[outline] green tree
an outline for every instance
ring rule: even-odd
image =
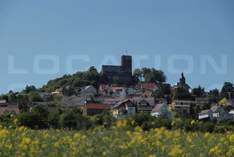
[[[153,92],[153,95],[157,98],[164,98],[166,96],[170,96],[171,94],[171,88],[170,84],[161,83],[163,84],[159,84],[159,89]]]
[[[39,102],[43,101],[41,97],[38,92],[32,91],[28,94],[28,96],[30,101],[33,102]]]
[[[218,102],[220,97],[220,93],[218,89],[212,89],[214,90],[210,90],[208,94],[209,99],[213,102],[216,103]]]
[[[183,100],[187,100],[191,99],[191,95],[188,90],[182,87],[179,87],[175,89],[174,88],[173,99]]]
[[[28,93],[32,92],[37,91],[36,87],[32,85],[30,86],[27,85],[23,91],[24,93]]]
[[[138,82],[155,83],[161,83],[166,81],[166,77],[163,71],[154,69],[155,68],[143,68],[141,69],[136,69],[133,74],[133,76],[134,80]]]
[[[198,97],[204,97],[206,94],[205,89],[200,86],[196,87],[198,88],[193,88],[192,91],[192,95]]]
[[[29,111],[29,101],[30,103],[29,98],[27,94],[19,94],[17,95],[18,103],[18,107],[20,111],[21,112],[25,112]]]
[[[8,102],[15,103],[17,102],[17,94],[19,94],[12,91],[9,91],[8,96]]]
[[[234,88],[232,83],[230,82],[225,82],[222,88],[221,93],[222,98],[226,97],[227,98],[233,98],[234,96]]]

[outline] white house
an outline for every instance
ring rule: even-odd
[[[199,113],[198,116],[199,121],[200,120],[207,119],[211,119],[212,117],[212,112],[209,108],[208,110],[204,110]]]
[[[223,121],[224,120],[229,120],[231,119],[231,115],[224,109],[224,107],[216,105],[212,106],[209,110],[204,110],[199,113],[198,118],[200,120],[208,119],[213,120]]]

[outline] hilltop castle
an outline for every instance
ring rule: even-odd
[[[102,68],[102,72],[103,76],[105,76],[108,83],[108,84],[112,83],[123,84],[127,85],[132,83],[132,58],[133,57],[124,55],[122,56],[121,57],[121,64],[120,66],[114,65],[103,65]]]

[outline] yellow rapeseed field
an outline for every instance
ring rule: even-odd
[[[101,127],[87,131],[50,130],[31,130],[24,127],[20,127],[16,129],[7,129],[0,126],[0,157],[216,157],[234,157],[234,133],[219,134],[201,133],[187,133],[179,130],[171,131],[161,128],[148,131],[144,131],[139,127],[133,129],[125,129],[125,121],[119,121],[116,126],[108,129]]]

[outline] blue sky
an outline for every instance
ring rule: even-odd
[[[144,66],[159,68],[165,72],[168,78],[168,82],[174,84],[179,78],[180,72],[185,71],[189,84],[194,87],[200,85],[210,88],[219,87],[226,81],[234,82],[234,76],[232,68],[234,64],[234,2],[230,0],[221,1],[217,0],[122,0],[44,0],[37,1],[24,0],[0,0],[0,69],[1,73],[0,82],[0,93],[6,92],[10,89],[19,89],[28,84],[33,84],[39,87],[44,84],[49,80],[63,75],[69,73],[84,69],[92,65],[96,66],[100,69],[101,64],[106,63],[117,64],[120,60],[121,54],[126,54],[133,55],[135,63],[135,67]],[[74,66],[71,70],[70,65]]]

